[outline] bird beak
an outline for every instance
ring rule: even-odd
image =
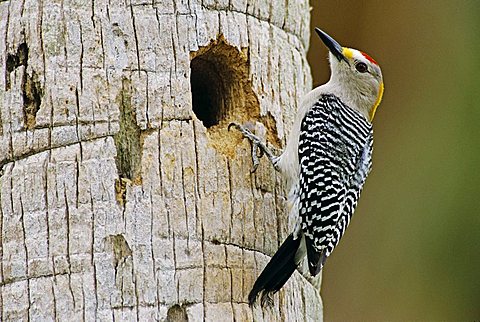
[[[348,59],[344,56],[343,51],[343,47],[329,35],[318,28],[315,28],[315,30],[318,35],[325,45],[333,55],[337,58],[339,62],[343,60],[348,64],[349,64]]]

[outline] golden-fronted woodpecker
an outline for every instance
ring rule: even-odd
[[[248,129],[235,123],[231,124],[241,131],[253,144],[253,152],[254,170],[258,164],[257,149],[265,153],[276,169],[285,175],[290,188],[289,199],[289,213],[295,224],[292,232],[283,243],[257,279],[248,297],[249,303],[253,304],[260,293],[262,298],[262,304],[269,299],[270,294],[277,292],[285,283],[304,259],[306,254],[310,275],[316,276],[342,237],[352,217],[361,192],[372,165],[373,132],[372,123],[376,110],[381,101],[384,87],[381,70],[377,62],[364,52],[342,46],[322,30],[315,28],[316,32],[329,50],[331,77],[327,83],[312,90],[302,101],[286,146],[282,154],[277,157]]]

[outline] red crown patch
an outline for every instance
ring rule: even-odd
[[[378,63],[370,56],[364,52],[361,52],[362,55],[369,61],[376,65],[378,65]]]

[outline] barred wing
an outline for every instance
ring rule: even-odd
[[[300,170],[299,191],[300,195],[299,212],[302,224],[302,230],[305,236],[310,273],[314,275],[318,274],[326,259],[342,237],[354,211],[365,180],[370,170],[373,138],[373,132],[371,124],[361,115],[344,104],[334,95],[323,95],[307,113],[302,122],[299,143],[299,154]]]

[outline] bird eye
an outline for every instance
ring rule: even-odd
[[[356,68],[358,72],[363,73],[367,72],[368,70],[368,68],[366,64],[362,62],[360,62],[356,64],[355,67]]]

